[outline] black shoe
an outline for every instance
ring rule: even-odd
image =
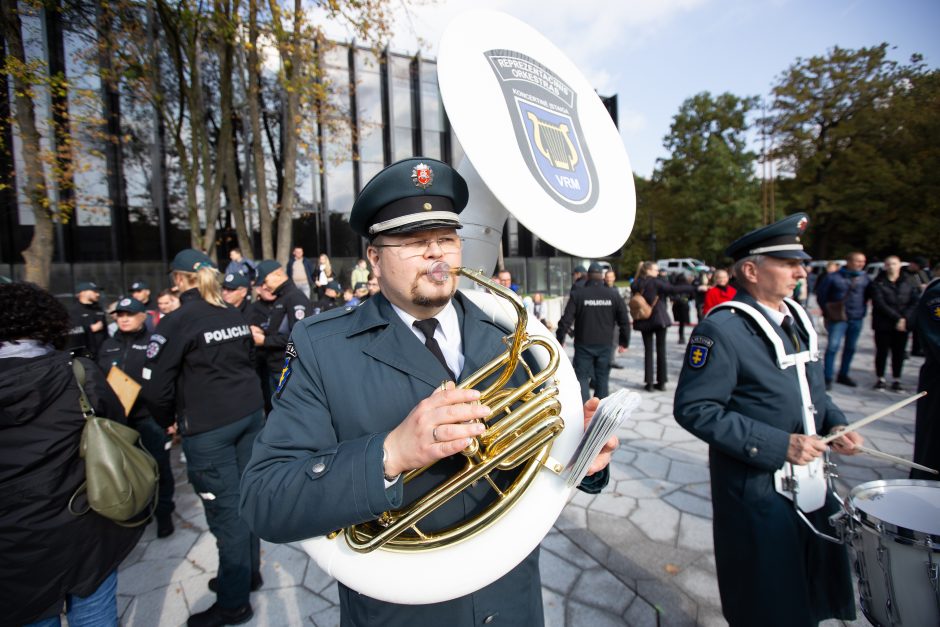
[[[846,375],[838,375],[836,381],[841,384],[850,387],[857,387],[857,383],[852,379]]]
[[[159,515],[156,517],[157,521],[157,538],[164,538],[174,534],[175,529],[171,514],[167,514],[165,515]]]
[[[654,388],[652,383],[646,383],[644,389],[648,392],[652,392]]]
[[[666,388],[666,384],[664,383],[659,383],[655,384],[655,389],[660,391],[664,391]]]
[[[901,382],[896,380],[892,383],[891,388],[891,390],[895,392],[902,392],[904,391],[900,383]]]
[[[259,571],[252,574],[250,589],[253,592],[259,590],[263,585],[263,580]],[[217,592],[217,577],[212,577],[208,583],[208,589],[213,592]]]
[[[886,387],[886,383],[884,379],[883,378],[879,378],[875,385],[874,384],[873,389],[880,390],[885,389]]]
[[[825,383],[825,388],[827,391],[831,391],[832,387],[832,381],[827,380]]]
[[[237,608],[230,609],[222,608],[216,602],[207,610],[190,616],[187,622],[187,627],[214,627],[226,625],[235,625],[244,623],[250,620],[253,616],[253,611],[250,604],[246,604]]]
[[[617,362],[611,362],[610,367],[612,369],[623,369],[626,367],[622,364]]]

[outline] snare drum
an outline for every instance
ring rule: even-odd
[[[936,627],[940,624],[940,589],[937,584],[940,567],[940,482],[916,480],[888,480],[868,482],[853,488],[846,503],[848,535],[856,555],[855,567],[859,582],[860,604],[865,615],[875,626]]]

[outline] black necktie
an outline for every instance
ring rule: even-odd
[[[793,345],[798,352],[800,349],[800,345],[799,336],[793,323],[792,317],[788,315],[782,320],[781,326],[790,339]]]
[[[420,330],[425,337],[425,345],[441,364],[444,368],[450,378],[450,380],[456,382],[456,378],[448,366],[439,344],[433,336],[439,324],[437,318],[431,318],[424,320],[416,320],[413,324],[416,328]]]

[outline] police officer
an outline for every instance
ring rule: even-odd
[[[222,285],[222,297],[225,302],[245,315],[251,302],[248,292],[250,287],[250,280],[246,275],[239,273],[230,273],[225,275]]]
[[[324,287],[324,296],[318,300],[313,305],[313,314],[319,314],[331,310],[342,305],[340,294],[342,289],[340,283],[334,280],[330,280]]]
[[[101,289],[93,282],[80,282],[75,286],[76,300],[69,306],[69,313],[71,325],[65,350],[72,352],[78,351],[86,353],[89,358],[95,360],[99,348],[107,336],[107,320],[106,315],[99,304]]]
[[[459,267],[462,243],[456,233],[468,196],[467,185],[455,170],[434,159],[412,158],[390,165],[367,184],[352,208],[350,226],[370,242],[367,254],[382,289],[359,307],[342,307],[304,320],[295,327],[273,409],[259,438],[243,480],[242,514],[262,537],[277,542],[288,542],[334,531],[400,507],[463,466],[461,451],[468,437],[481,433],[481,425],[465,421],[489,415],[487,408],[471,402],[479,398],[479,391],[456,389],[451,381],[467,377],[504,350],[504,331],[457,290],[455,276],[437,284],[424,273],[437,259]],[[365,626],[448,625],[459,627],[482,624],[539,626],[543,622],[537,548],[517,567],[492,584],[472,594],[433,605],[399,605],[376,600],[339,585],[342,624]],[[482,480],[431,512],[421,524],[438,530],[488,506],[494,494]],[[593,465],[588,487],[598,491],[608,479],[605,468],[616,439]],[[400,474],[442,460],[404,485]],[[465,564],[454,564],[453,577],[461,577]]]
[[[252,444],[263,422],[263,402],[260,386],[253,372],[251,331],[243,316],[222,301],[218,270],[206,255],[193,249],[186,249],[177,254],[171,265],[173,281],[180,291],[181,307],[164,318],[148,344],[143,388],[144,399],[159,425],[166,427],[177,421],[187,462],[188,479],[203,502],[210,531],[215,535],[219,549],[219,576],[209,581],[209,589],[218,593],[217,601],[208,610],[190,616],[188,625],[197,627],[242,623],[253,616],[248,591],[260,587],[259,542],[238,514],[239,478],[247,463]]]
[[[251,326],[254,343],[268,365],[270,389],[275,389],[278,377],[284,365],[285,351],[291,331],[296,323],[311,314],[312,310],[309,299],[296,287],[279,262],[272,260],[263,260],[258,264],[256,284],[263,285],[273,297],[269,307],[267,319],[263,324]]]
[[[725,252],[735,260],[734,270],[738,291],[734,299],[714,308],[696,328],[689,341],[675,397],[674,414],[679,424],[709,444],[715,558],[723,612],[730,625],[810,626],[828,618],[855,619],[852,581],[845,547],[818,538],[798,516],[787,492],[778,493],[773,474],[787,462],[801,467],[821,456],[827,448],[816,435],[842,430],[847,420],[826,393],[822,362],[808,348],[815,345],[814,331],[800,305],[787,299],[798,281],[806,277],[802,261],[809,258],[799,240],[807,221],[805,214],[796,214],[739,238]],[[827,518],[839,508],[831,493],[820,508],[804,513],[816,528],[831,535],[836,532]],[[850,455],[863,439],[854,431],[832,442],[837,452]]]
[[[147,359],[146,354],[151,335],[146,326],[148,314],[143,303],[134,298],[124,297],[119,300],[114,308],[118,330],[113,336],[105,340],[98,353],[98,364],[106,375],[114,366],[138,383],[143,383],[142,372]],[[155,515],[157,522],[157,538],[165,538],[174,532],[172,513],[175,508],[173,497],[175,481],[170,463],[170,458],[167,446],[169,440],[165,430],[154,421],[139,395],[127,414],[129,424],[140,433],[142,444],[158,462],[159,474],[158,500]]]
[[[592,262],[588,268],[587,281],[581,288],[572,291],[556,331],[556,337],[563,346],[570,326],[575,324],[575,350],[573,366],[581,388],[582,402],[591,398],[590,383],[593,379],[595,397],[604,398],[608,395],[609,374],[611,366],[611,356],[610,339],[613,335],[615,323],[619,330],[618,352],[623,353],[629,347],[630,335],[629,319],[626,307],[617,290],[604,284],[604,269],[598,262]]]

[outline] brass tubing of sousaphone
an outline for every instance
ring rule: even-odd
[[[458,387],[470,388],[497,374],[497,380],[481,391],[481,401],[493,410],[486,420],[488,430],[476,439],[476,444],[464,451],[468,458],[464,468],[402,510],[385,513],[375,521],[351,526],[345,530],[346,543],[355,551],[365,553],[381,548],[396,551],[418,551],[447,545],[475,535],[500,518],[519,499],[538,473],[549,454],[554,439],[564,428],[557,388],[549,387],[533,393],[556,373],[560,357],[556,348],[543,338],[529,338],[526,331],[527,315],[520,299],[514,292],[489,280],[482,273],[464,268],[450,269],[450,274],[460,274],[484,286],[493,293],[510,301],[517,313],[516,328],[508,343],[508,350],[466,378]],[[438,507],[495,470],[510,470],[524,464],[523,468],[508,487],[495,491],[497,496],[480,515],[439,532],[423,533],[418,526],[419,522]],[[503,389],[519,365],[522,352],[537,346],[547,351],[549,358],[546,367],[531,375],[528,381],[516,389]],[[407,482],[427,470],[428,466],[407,472],[403,479]],[[500,420],[488,425],[502,415]]]

